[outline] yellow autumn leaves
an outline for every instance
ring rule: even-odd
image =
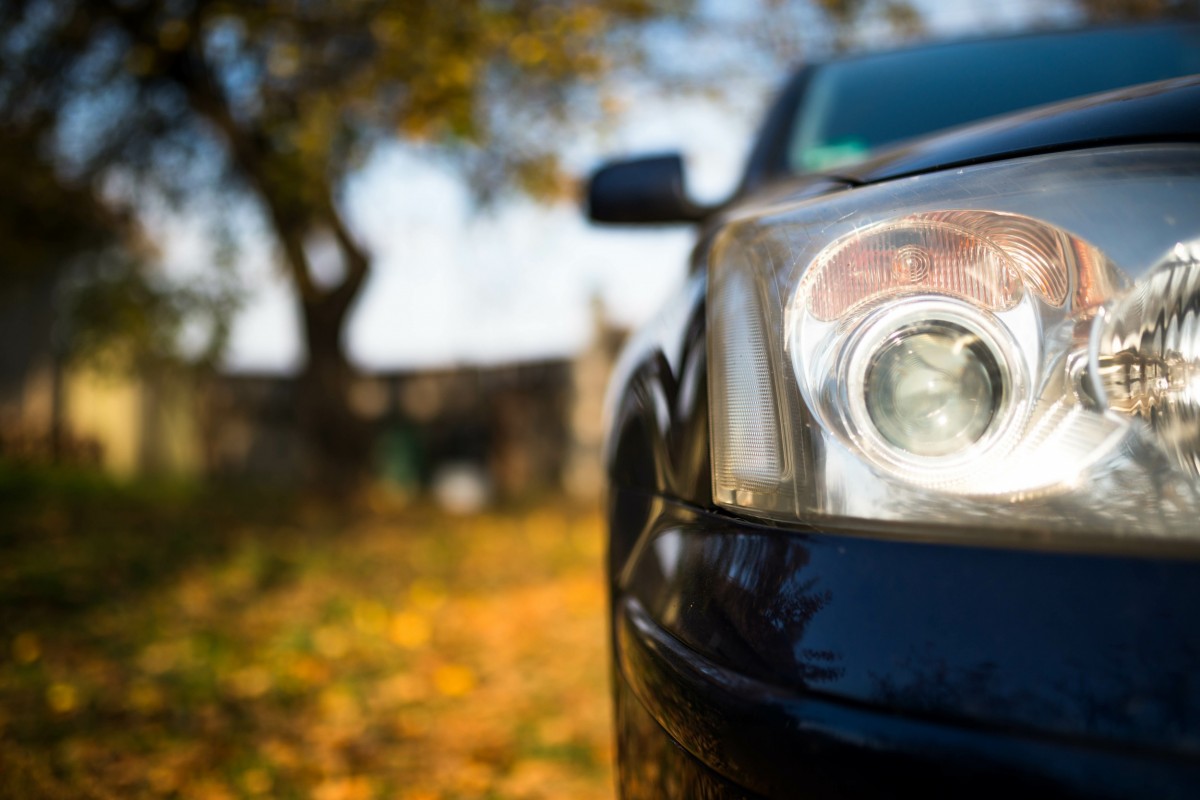
[[[226,798],[295,797],[339,799],[611,797],[609,718],[599,519],[595,514],[549,505],[532,511],[449,519],[427,509],[267,527],[249,526],[220,558],[178,566],[178,577],[148,593],[97,605],[70,624],[48,620],[9,636],[9,658],[0,663],[0,772],[13,763],[35,762],[44,796]]]

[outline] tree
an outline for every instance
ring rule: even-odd
[[[346,399],[353,372],[342,342],[344,323],[371,270],[372,255],[353,234],[338,204],[345,180],[377,141],[394,136],[436,142],[468,169],[484,195],[505,180],[539,195],[562,190],[553,150],[553,124],[566,114],[571,90],[600,76],[613,64],[615,51],[633,40],[618,36],[624,26],[678,10],[683,0],[269,0],[239,3],[222,0],[0,0],[0,113],[7,127],[38,132],[64,178],[102,190],[115,182],[136,189],[106,194],[108,203],[137,206],[137,195],[152,191],[185,203],[197,190],[197,168],[214,164],[208,187],[243,194],[261,206],[298,297],[307,355],[298,398],[305,431],[326,478],[355,478],[363,465],[365,440]],[[318,238],[336,251],[341,270],[331,278],[316,271],[309,250]]]

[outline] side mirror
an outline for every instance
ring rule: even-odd
[[[683,159],[678,153],[613,162],[601,167],[592,174],[588,183],[587,206],[588,217],[595,222],[621,224],[651,224],[695,222],[703,218],[709,210],[690,201],[685,190]]]

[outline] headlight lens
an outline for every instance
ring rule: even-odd
[[[996,359],[975,333],[951,323],[936,321],[905,327],[888,338],[872,357],[865,376],[863,402],[876,429],[888,442],[903,451],[919,456],[944,456],[960,451],[978,441],[991,425],[1004,392],[1003,379]]]
[[[849,517],[1031,533],[1070,532],[1091,536],[1150,535],[1199,538],[1200,488],[1200,253],[1186,243],[1200,239],[1200,147],[1124,148],[1037,157],[899,181],[784,207],[735,222],[713,245],[709,275],[710,389],[715,499],[725,505],[762,517],[808,520]]]

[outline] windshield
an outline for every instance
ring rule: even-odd
[[[1181,25],[1029,36],[942,45],[923,49],[866,56],[824,65],[813,72],[794,121],[788,156],[789,169],[796,172],[822,170],[857,162],[883,146],[945,128],[1033,106],[1135,84],[1200,73],[1200,27]]]

